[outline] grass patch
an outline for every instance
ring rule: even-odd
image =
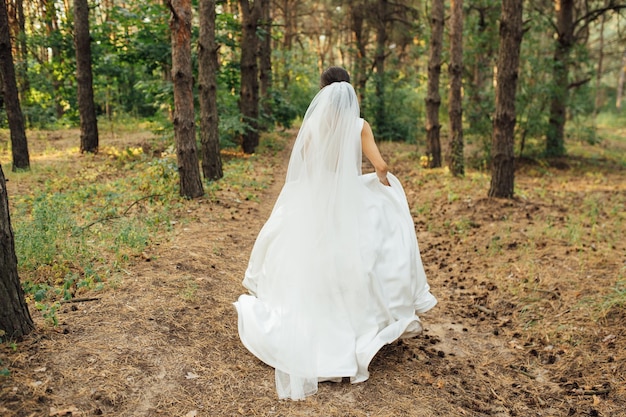
[[[12,220],[20,274],[28,298],[35,302],[44,315],[54,316],[54,303],[61,299],[68,300],[89,290],[99,290],[104,288],[109,278],[119,272],[122,266],[141,254],[151,242],[152,237],[171,229],[170,220],[182,203],[176,192],[177,186],[176,164],[171,154],[155,159],[149,158],[136,148],[120,149],[109,147],[104,149],[101,156],[88,156],[76,173],[59,168],[54,176],[48,175],[57,164],[35,169],[29,173],[21,173],[15,181],[29,185],[30,192],[11,196]],[[76,158],[68,151],[66,158]]]
[[[162,239],[168,239],[175,223],[185,220],[186,200],[179,196],[176,156],[171,146],[160,152],[145,153],[143,149],[164,149],[163,143],[122,145],[115,139],[102,146],[98,155],[81,155],[73,144],[46,133],[39,133],[36,137],[30,172],[10,173],[9,192],[11,214],[19,272],[28,301],[40,311],[48,323],[56,325],[56,312],[60,302],[117,285],[119,276],[127,265],[142,257],[147,248]],[[206,198],[211,201],[217,200],[216,193],[223,190],[234,200],[255,200],[272,180],[271,164],[260,170],[254,165],[261,156],[255,155],[250,157],[234,152],[226,151],[224,157],[224,179],[205,183]],[[274,134],[264,145],[264,152],[274,155],[286,145],[286,135]],[[0,154],[1,159],[9,159],[8,149]],[[116,132],[116,138],[129,132],[125,130]]]

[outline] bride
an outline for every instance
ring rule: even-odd
[[[400,182],[390,172],[377,147],[369,124],[360,117],[358,100],[344,68],[331,67],[321,75],[321,89],[310,104],[293,147],[285,183],[268,220],[258,235],[243,282],[249,293],[240,296],[236,304],[240,339],[247,349],[265,363],[275,368],[276,386],[279,398],[302,399],[316,392],[318,381],[335,380],[348,376],[353,384],[368,380],[368,364],[381,347],[398,339],[418,335],[422,329],[417,313],[428,311],[438,302],[429,291],[406,197]],[[362,152],[370,161],[377,172],[361,175]]]

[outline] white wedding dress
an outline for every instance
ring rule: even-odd
[[[365,381],[369,376],[368,365],[380,347],[402,337],[413,337],[423,330],[417,314],[431,309],[436,303],[427,283],[420,256],[413,222],[402,186],[396,177],[389,174],[390,187],[381,185],[375,173],[361,175],[361,131],[363,125],[355,92],[350,84],[341,82],[324,87],[315,97],[308,109],[292,151],[286,181],[270,217],[262,229],[253,248],[243,283],[250,293],[240,296],[236,304],[240,338],[249,351],[276,370],[276,385],[279,398],[301,399],[316,392],[318,381],[347,377],[354,383]]]

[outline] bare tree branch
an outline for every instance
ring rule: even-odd
[[[573,82],[568,85],[568,89],[576,88],[581,86],[585,84],[591,80],[591,78],[589,77],[587,78]]]
[[[580,24],[581,24],[574,33],[574,37],[578,38],[579,34],[586,29],[588,25],[600,17],[605,13],[609,11],[619,11],[626,8],[626,4],[611,4],[605,7],[593,10],[584,15],[577,19],[574,23],[574,28]]]

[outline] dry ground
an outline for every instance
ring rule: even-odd
[[[253,202],[240,199],[228,189],[218,192],[216,200],[202,199],[187,202],[171,238],[149,248],[145,258],[129,265],[117,286],[98,293],[95,301],[67,304],[59,312],[59,327],[46,327],[38,312],[33,312],[38,329],[14,351],[2,344],[0,358],[11,371],[11,377],[0,377],[0,414],[4,416],[440,416],[626,416],[626,313],[615,295],[624,290],[626,245],[622,234],[626,231],[626,174],[624,167],[581,159],[562,160],[557,167],[526,163],[517,172],[518,197],[513,200],[486,199],[489,177],[473,171],[463,180],[452,179],[442,170],[428,171],[420,168],[412,145],[383,143],[381,149],[405,187],[414,214],[417,234],[432,291],[440,304],[423,316],[425,330],[422,336],[385,346],[370,364],[371,378],[362,384],[322,383],[317,394],[301,402],[277,401],[272,370],[254,357],[239,343],[235,308],[231,305],[242,291],[241,281],[255,237],[268,216],[284,178],[288,150],[255,156],[255,166],[272,172],[274,183]]]

